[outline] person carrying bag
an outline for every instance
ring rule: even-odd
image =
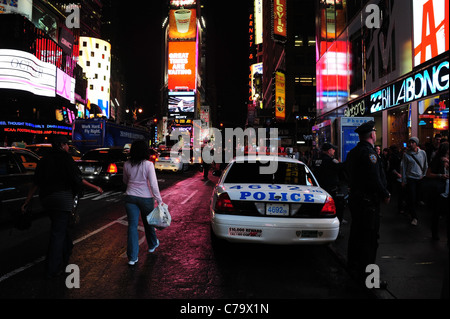
[[[130,151],[130,159],[124,164],[123,181],[127,186],[125,199],[125,204],[128,220],[127,251],[128,264],[132,266],[138,262],[139,246],[139,237],[138,232],[139,214],[141,216],[144,227],[147,242],[150,253],[154,252],[159,245],[159,241],[156,234],[154,227],[148,224],[147,217],[154,209],[155,199],[158,205],[165,205],[161,197],[156,176],[154,165],[149,159],[150,155],[147,142],[143,140],[139,140],[132,143]]]

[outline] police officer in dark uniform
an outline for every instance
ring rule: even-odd
[[[345,205],[342,194],[340,192],[340,178],[343,168],[343,164],[333,157],[337,148],[337,147],[327,142],[322,145],[321,152],[318,159],[315,160],[314,165],[314,173],[321,187],[331,195],[336,205],[336,214],[340,222],[342,222],[344,209]]]
[[[378,245],[380,218],[380,204],[383,200],[387,205],[390,200],[390,194],[387,188],[387,183],[381,160],[374,149],[374,145],[376,141],[375,121],[369,121],[358,127],[355,131],[359,136],[360,141],[355,148],[350,151],[345,164],[349,179],[349,186],[350,190],[349,205],[352,219],[348,247],[348,263],[349,269],[358,281],[364,283],[367,276],[366,267],[371,264],[375,264]]]

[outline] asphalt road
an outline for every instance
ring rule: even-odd
[[[81,223],[74,229],[74,249],[71,261],[72,269],[62,276],[51,280],[43,279],[44,261],[50,220],[44,217],[35,220],[30,230],[3,229],[0,233],[0,299],[143,299],[184,301],[189,300],[223,300],[230,299],[243,300],[350,299],[371,299],[374,295],[354,284],[339,261],[327,246],[288,246],[242,245],[232,244],[217,248],[211,244],[209,218],[210,197],[217,178],[213,177],[208,181],[203,181],[201,173],[191,170],[182,174],[166,173],[157,173],[163,200],[168,204],[172,217],[172,224],[168,229],[157,232],[161,244],[155,253],[149,254],[142,228],[140,232],[139,262],[133,267],[128,266],[126,255],[127,219],[120,191],[111,190],[102,195],[88,193],[80,202]]]

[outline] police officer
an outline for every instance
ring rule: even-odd
[[[330,143],[327,142],[322,145],[321,152],[318,159],[315,160],[314,165],[314,173],[321,187],[329,193],[332,197],[335,203],[336,207],[336,214],[340,222],[342,222],[344,207],[345,206],[343,198],[342,199],[340,195],[338,199],[340,187],[340,176],[343,169],[343,164],[336,159],[334,157],[337,147]]]
[[[369,121],[358,127],[355,131],[359,136],[360,141],[355,148],[350,151],[345,164],[349,179],[349,186],[350,190],[349,205],[352,219],[348,247],[348,263],[349,269],[358,281],[364,283],[367,276],[366,267],[371,264],[375,264],[376,256],[378,245],[380,219],[380,202],[383,201],[388,204],[390,200],[390,194],[387,188],[387,183],[381,160],[374,149],[374,145],[376,141],[375,121]]]

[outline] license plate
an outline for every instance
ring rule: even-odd
[[[94,173],[95,170],[94,167],[86,167],[85,170],[85,172],[90,173]]]
[[[266,215],[271,216],[289,216],[289,204],[277,204],[267,203],[266,206]]]

